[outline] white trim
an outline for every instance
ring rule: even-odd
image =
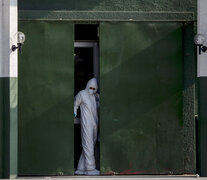
[[[1,0],[0,3],[0,77],[17,77],[17,51],[13,52],[11,50],[11,46],[16,43],[16,36],[15,36],[17,32],[17,0]]]
[[[9,1],[7,0],[1,0],[0,3],[0,77],[9,77]]]
[[[198,0],[198,33],[200,33],[204,35],[207,39],[207,0]],[[203,53],[200,56],[198,53],[198,49],[197,52],[198,68],[198,77],[207,77],[207,52]],[[205,45],[207,45],[207,41],[206,40]]]
[[[10,67],[9,76],[12,77],[17,77],[18,75],[17,69],[18,67],[18,51],[17,49],[14,53],[11,49],[12,45],[17,43],[17,31],[18,33],[17,24],[17,20],[18,22],[17,15],[17,0],[10,0],[10,41]]]

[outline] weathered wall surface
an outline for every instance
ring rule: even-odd
[[[195,21],[197,10],[196,8],[197,4],[196,0],[141,0],[91,0],[29,0],[19,0],[19,20],[36,20],[57,20],[82,21],[84,22],[89,21],[144,21],[161,21],[168,22],[166,21],[180,22]],[[194,52],[192,41],[193,40],[187,37],[192,37],[193,33],[193,22],[192,24],[183,28],[184,38],[184,63],[188,65],[185,72],[184,79],[184,108],[183,106],[184,114],[184,121],[185,125],[184,134],[184,140],[185,146],[184,151],[185,155],[184,159],[185,165],[185,173],[195,173],[195,157],[190,155],[195,154],[195,147],[194,140],[195,136],[194,121],[194,103],[195,83],[193,75],[194,73],[194,60],[193,56]],[[191,78],[188,78],[189,74]]]
[[[200,172],[201,176],[206,176],[207,178],[207,109],[206,111],[207,103],[207,95],[206,90],[207,86],[207,53],[201,53],[201,55],[198,55],[198,67],[199,87],[199,126],[200,134],[199,139],[200,151],[199,149],[200,157]],[[205,0],[198,0],[198,33],[199,33],[203,34],[207,39],[207,23],[206,19],[207,15],[207,8],[206,10],[207,5],[207,1]],[[207,46],[207,40],[203,45]]]
[[[169,1],[165,0],[126,0],[128,1],[120,0],[101,0],[103,1],[97,0],[78,0],[74,1],[62,0],[57,1],[55,0],[19,0],[19,10],[70,10],[99,11],[162,11],[191,12],[195,12],[196,8],[196,1],[194,0],[173,0]]]
[[[122,0],[105,0],[101,1],[97,0],[78,0],[74,1],[62,0],[57,1],[55,0],[19,0],[19,7],[20,13],[19,15],[20,19],[65,19],[82,20],[86,19],[93,20],[128,20],[156,20],[175,21],[173,20],[182,21],[180,20],[188,21],[196,19],[196,0],[174,0],[170,1],[164,0],[130,0],[126,1]],[[57,12],[50,12],[55,11]]]

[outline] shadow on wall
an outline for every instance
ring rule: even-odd
[[[183,174],[183,154],[180,150],[182,149],[182,131],[183,127],[182,110],[182,42],[181,44],[182,33],[180,25],[172,24],[156,24],[143,23],[139,25],[130,23],[124,23],[124,25],[108,23],[101,26],[101,41],[101,45],[102,49],[101,54],[101,118],[101,161],[101,171],[106,174],[114,172],[121,174]],[[145,43],[142,43],[142,35],[145,39]],[[109,61],[113,58],[113,62]]]
[[[91,10],[96,9],[96,6],[99,6],[100,2],[101,1],[93,0],[78,0],[74,1],[70,0],[71,1],[65,0],[57,0],[59,1],[52,0],[54,1],[48,0],[42,0],[40,4],[40,1],[38,0],[33,0],[29,1],[25,0],[21,0],[20,2],[19,0],[19,10]]]
[[[93,10],[94,11],[153,11],[196,11],[196,2],[193,0],[181,0],[183,1],[177,0],[172,1],[156,0],[134,0],[130,1],[116,0],[101,0],[103,1],[97,0],[52,0],[19,0],[18,2],[19,10],[68,10],[79,11],[84,10],[89,11]]]

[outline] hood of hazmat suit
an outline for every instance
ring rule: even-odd
[[[98,84],[97,86],[97,81],[94,77],[93,79],[89,80],[86,87],[86,90],[88,90],[89,94],[95,94],[97,92]],[[92,88],[94,89],[91,89]]]
[[[93,171],[97,173],[97,170],[94,168],[96,167],[94,153],[94,147],[96,143],[97,138],[98,126],[98,111],[99,97],[97,93],[98,85],[97,86],[97,81],[94,77],[93,79],[89,80],[85,89],[79,92],[76,96],[74,102],[74,114],[77,114],[77,110],[80,106],[81,114],[80,120],[81,128],[81,137],[83,150],[78,164],[77,172],[93,172]]]

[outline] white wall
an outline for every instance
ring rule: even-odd
[[[14,43],[16,45],[17,22],[17,0],[0,0],[0,77],[17,77],[17,51],[13,52],[11,51],[11,47]]]
[[[198,33],[199,33],[203,34],[207,39],[207,0],[198,0]],[[199,55],[198,53],[197,57],[198,55],[198,77],[205,76],[207,76],[207,52],[206,52]],[[205,43],[206,47],[207,45],[207,40]]]

